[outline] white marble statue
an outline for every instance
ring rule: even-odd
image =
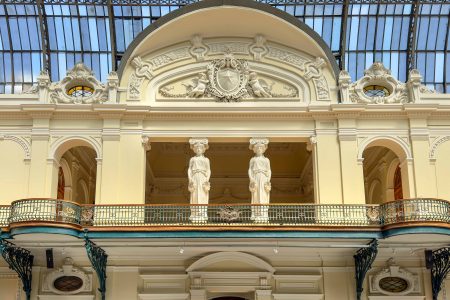
[[[196,155],[190,159],[188,173],[189,184],[188,186],[190,194],[190,204],[195,204],[191,208],[191,213],[190,220],[193,222],[207,222],[207,205],[209,201],[209,195],[210,185],[209,180],[211,175],[209,159],[203,155],[208,148],[208,140],[204,138],[200,139],[193,139],[188,140],[192,148]]]
[[[256,205],[252,207],[252,214],[251,219],[255,222],[261,223],[268,222],[268,207],[260,204],[269,204],[270,200],[271,181],[271,171],[270,162],[268,158],[263,155],[266,150],[268,145],[268,139],[258,139],[254,138],[250,140],[250,148],[254,151],[255,155],[250,161],[248,173],[250,181],[249,188],[252,195],[251,199],[251,203]]]

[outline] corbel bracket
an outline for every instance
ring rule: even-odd
[[[361,296],[363,291],[363,285],[366,274],[371,268],[374,261],[377,255],[378,251],[378,241],[374,238],[368,246],[369,247],[359,249],[354,256],[355,264],[355,268],[356,290],[357,300],[361,300]]]
[[[431,270],[432,290],[433,300],[437,300],[440,292],[442,288],[442,285],[447,275],[450,271],[450,247],[445,247],[434,251],[428,250],[425,252],[427,263],[427,265]]]
[[[86,229],[84,232],[85,247],[87,252],[87,254],[93,268],[96,272],[98,279],[99,283],[99,287],[98,289],[101,294],[101,300],[105,300],[106,288],[106,278],[107,278],[106,274],[107,258],[108,256],[104,250],[93,242],[88,238],[88,232]]]
[[[32,268],[34,257],[29,250],[19,247],[12,243],[0,238],[0,252],[2,256],[8,264],[9,268],[16,272],[21,280],[23,285],[23,289],[26,295],[26,299],[29,300],[31,296],[32,284]]]

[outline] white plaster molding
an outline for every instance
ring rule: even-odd
[[[439,146],[447,141],[449,141],[450,139],[450,135],[448,136],[441,136],[436,138],[432,143],[430,147],[429,154],[429,159],[432,160],[436,160],[436,153]]]
[[[23,149],[25,154],[25,158],[23,159],[27,160],[31,159],[31,144],[26,138],[17,136],[7,135],[0,135],[0,141],[5,140],[10,140],[15,142]]]
[[[364,150],[372,144],[378,142],[387,141],[393,143],[394,146],[399,146],[403,153],[398,153],[398,149],[393,149],[388,146],[390,145],[382,145],[391,150],[401,159],[406,158],[406,160],[412,160],[412,152],[410,146],[402,137],[398,136],[391,136],[385,135],[383,136],[373,136],[367,137],[358,144],[358,152],[357,159],[362,162],[363,158],[363,154]]]
[[[67,71],[66,76],[61,81],[47,84],[48,94],[51,103],[76,104],[83,104],[102,103],[108,101],[109,91],[110,89],[114,89],[114,86],[108,87],[96,79],[93,72],[82,63],[76,63],[73,69]],[[67,90],[75,86],[87,86],[93,89],[92,95],[80,97],[74,97],[67,94]],[[117,80],[111,79],[116,82]]]
[[[150,151],[151,149],[151,145],[149,136],[142,136],[142,144],[144,148],[145,151]]]
[[[127,96],[128,96],[127,100],[140,100],[141,96],[141,86],[145,79],[150,80],[153,76],[152,70],[153,66],[148,62],[144,62],[140,56],[136,56],[131,62],[131,65],[135,68],[134,73],[132,73],[129,79]]]
[[[340,78],[341,93],[344,101],[349,101],[355,103],[382,104],[391,103],[404,103],[409,102],[408,91],[405,83],[400,82],[391,75],[391,71],[384,67],[384,65],[380,62],[375,62],[368,69],[364,71],[364,76],[352,84],[347,73],[341,71]],[[367,96],[364,91],[365,86],[376,85],[385,87],[389,92],[390,94],[386,96],[374,97]]]
[[[394,296],[396,297],[401,296],[405,296],[411,293],[421,293],[421,287],[420,283],[419,276],[408,271],[395,265],[392,265],[381,270],[376,273],[369,276],[369,288],[371,293],[380,293],[389,296]],[[403,292],[395,293],[390,292],[385,290],[381,288],[379,284],[382,279],[388,277],[397,277],[402,279],[407,282],[407,288]]]
[[[76,146],[86,146],[90,147],[95,150],[96,154],[96,158],[102,159],[102,146],[100,142],[94,137],[90,136],[84,136],[73,135],[69,136],[63,136],[59,137],[54,141],[52,142],[50,147],[48,159],[60,159],[60,157],[55,157],[60,147],[66,143],[73,141],[81,143]],[[60,153],[61,155],[64,153]]]
[[[48,273],[44,275],[44,279],[42,283],[42,291],[60,295],[60,299],[66,295],[73,295],[81,293],[88,293],[92,291],[92,274],[87,274],[81,269],[73,266],[73,262],[71,258],[65,258],[63,266]],[[83,283],[81,287],[74,291],[68,292],[64,292],[59,290],[54,287],[54,281],[63,276],[72,276],[77,277],[81,279]]]
[[[220,252],[208,255],[198,260],[189,266],[186,270],[188,272],[192,272],[201,270],[205,268],[210,265],[220,262],[226,261],[230,261],[241,262],[245,264],[248,264],[258,269],[263,269],[271,273],[275,273],[275,269],[269,264],[263,260],[255,256],[246,253],[240,252]]]
[[[209,50],[209,49],[204,43],[203,45],[202,37],[199,35],[194,35],[194,36],[191,40],[192,47],[189,50],[190,54],[194,57],[195,57],[197,61],[203,61],[205,58],[205,56]]]

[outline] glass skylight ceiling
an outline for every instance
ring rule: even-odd
[[[101,81],[105,81],[108,73],[117,68],[123,54],[130,43],[142,30],[160,17],[184,5],[198,1],[154,0],[81,0],[77,1],[61,0],[5,0],[0,2],[0,93],[19,93],[29,88],[37,81],[37,77],[42,69],[48,69],[52,81],[57,81],[65,75],[67,69],[72,68],[76,62],[82,61],[92,69]],[[331,0],[325,1],[295,0],[261,0],[298,18],[319,33],[332,50],[340,67],[349,71],[353,80],[362,76],[364,70],[375,61],[382,61],[400,81],[406,81],[409,68],[418,68],[423,76],[426,85],[441,92],[450,92],[450,4],[448,0],[401,0],[391,1],[359,0]]]

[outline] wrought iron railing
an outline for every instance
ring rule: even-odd
[[[124,226],[257,226],[295,226],[299,227],[318,226],[334,226],[377,227],[406,222],[441,222],[450,223],[450,202],[437,199],[418,199],[400,200],[380,205],[278,204],[262,205],[235,204],[231,205],[95,205],[79,205],[75,203],[62,200],[46,199],[25,199],[13,202],[11,207],[6,206],[0,207],[0,225],[4,227],[10,224],[24,222],[49,222],[70,224],[78,226],[92,226],[96,227],[107,226],[119,227]]]
[[[69,224],[80,225],[80,214],[81,206],[76,203],[62,200],[48,199],[23,199],[12,202],[9,219],[9,223],[32,222],[57,222]]]
[[[7,206],[3,205],[1,206],[0,207],[0,227],[7,227],[9,224],[8,220],[10,213],[10,206]]]
[[[405,222],[443,222],[450,223],[450,202],[438,199],[407,199],[409,200],[394,201],[386,203],[380,206],[381,212],[381,216],[380,223],[383,225],[387,225]]]

